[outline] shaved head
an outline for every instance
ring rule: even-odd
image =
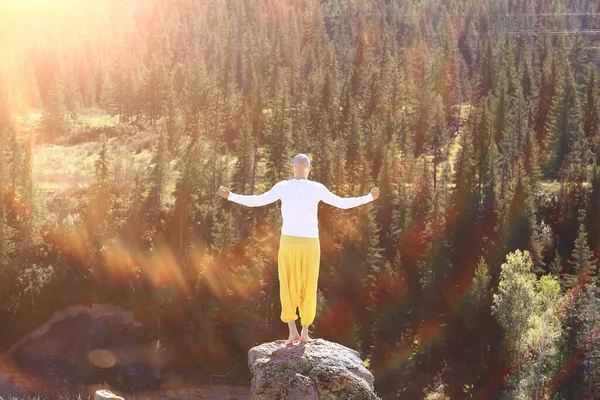
[[[307,155],[300,153],[295,156],[292,162],[295,167],[307,167],[310,165],[310,161]]]

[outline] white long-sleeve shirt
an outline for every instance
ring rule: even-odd
[[[358,206],[373,200],[373,195],[370,193],[364,196],[342,198],[331,192],[321,183],[304,179],[294,178],[278,182],[268,191],[260,195],[244,195],[229,193],[228,200],[251,207],[257,207],[272,203],[281,199],[281,213],[283,220],[281,234],[305,237],[319,238],[317,211],[319,200],[339,208],[346,209]]]

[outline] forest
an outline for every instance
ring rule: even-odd
[[[279,318],[277,255],[282,220],[278,203],[258,208],[242,207],[217,196],[220,184],[239,194],[262,194],[281,180],[293,178],[290,161],[297,152],[311,156],[311,177],[342,197],[366,195],[374,185],[382,190],[378,200],[350,211],[319,204],[321,257],[317,315],[311,334],[358,350],[375,377],[375,390],[384,399],[600,399],[600,290],[597,276],[600,247],[600,4],[593,0],[8,0],[0,5],[0,352],[48,319],[54,311],[78,304],[110,303],[132,311],[158,346],[174,355],[164,371],[198,370],[205,374],[231,371],[238,382],[249,381],[246,354],[253,345],[284,338],[288,328]]]

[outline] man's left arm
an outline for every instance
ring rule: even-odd
[[[270,190],[260,195],[246,195],[236,194],[230,191],[227,199],[236,203],[251,207],[257,207],[269,204],[274,202],[281,198],[282,181],[273,186]]]

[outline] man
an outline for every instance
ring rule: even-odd
[[[319,201],[344,209],[355,207],[378,198],[379,190],[376,186],[366,196],[342,198],[329,191],[323,184],[307,179],[312,168],[309,158],[304,154],[297,154],[290,165],[295,178],[278,182],[268,191],[260,195],[241,195],[233,193],[223,186],[218,189],[218,194],[231,201],[251,207],[261,206],[281,200],[281,210],[283,221],[278,256],[278,273],[280,285],[280,297],[282,309],[280,319],[289,326],[289,336],[285,345],[289,345],[296,341],[306,343],[313,340],[308,336],[308,327],[314,320],[316,312],[317,285],[320,262],[320,248],[317,212]],[[298,332],[295,321],[298,317],[295,312],[298,307],[302,325],[301,337]]]

